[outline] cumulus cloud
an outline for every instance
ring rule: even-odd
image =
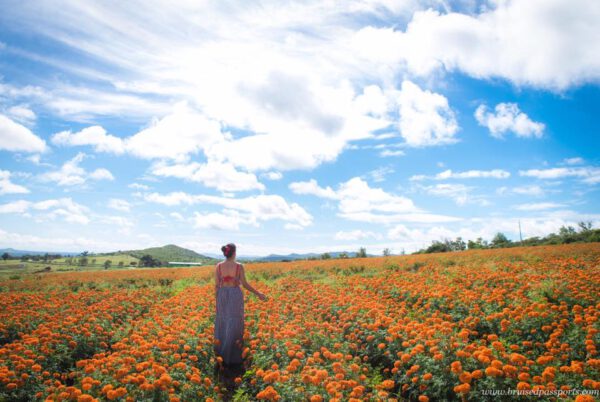
[[[309,181],[303,182],[296,182],[290,183],[289,187],[294,193],[298,194],[309,195],[313,195],[321,198],[336,199],[338,198],[337,194],[332,188],[328,186],[324,188],[319,186],[319,185],[315,179],[310,179]]]
[[[272,171],[270,172],[266,172],[262,175],[265,177],[270,180],[272,180],[274,181],[282,179],[283,177],[282,173],[276,171]]]
[[[120,154],[124,153],[125,149],[122,139],[113,135],[109,135],[103,127],[99,126],[91,126],[73,134],[71,131],[64,131],[54,134],[51,139],[52,143],[57,145],[76,146],[82,146],[87,145],[94,146],[95,152],[107,152],[116,154]]]
[[[0,195],[11,194],[20,194],[29,193],[29,190],[23,186],[10,182],[11,172],[4,170],[0,170]]]
[[[430,146],[454,143],[458,141],[454,136],[459,128],[453,112],[450,108],[447,99],[442,95],[425,90],[410,81],[404,81],[398,98],[399,112],[399,129],[401,135],[409,146],[417,147]]]
[[[0,205],[0,213],[12,214],[24,214],[32,212],[36,214],[36,219],[41,220],[49,219],[52,220],[59,217],[70,223],[84,224],[88,224],[90,220],[88,216],[89,212],[88,208],[75,202],[70,198],[62,198],[58,199],[52,199],[36,202],[32,202],[24,200],[20,200]],[[45,212],[39,215],[40,210]]]
[[[89,180],[114,180],[113,175],[107,169],[99,168],[91,172],[86,171],[85,169],[79,166],[86,155],[83,153],[78,153],[74,158],[64,163],[59,170],[47,172],[40,175],[39,179],[46,182],[54,182],[61,186],[68,186],[83,185]]]
[[[319,186],[315,179],[305,182],[294,182],[289,185],[290,190],[297,194],[308,194],[323,198],[337,200],[338,216],[350,220],[374,223],[386,223],[402,221],[415,222],[442,222],[459,220],[459,218],[444,215],[430,214],[415,206],[412,200],[406,197],[391,194],[380,188],[372,188],[359,176],[339,184],[338,189],[334,190],[329,187],[324,188]]]
[[[365,27],[356,34],[362,38],[355,41],[356,56],[369,57],[380,64],[380,71],[402,63],[413,74],[428,76],[437,71],[459,71],[477,79],[499,77],[520,86],[524,85],[560,91],[580,84],[600,81],[600,58],[597,45],[600,41],[600,29],[597,22],[600,18],[600,3],[583,0],[566,1],[558,0],[531,0],[527,1],[495,1],[478,13],[464,14],[457,12],[442,13],[432,9],[415,12],[404,33],[385,27]],[[540,43],[552,43],[541,47]]]
[[[239,227],[239,224],[257,224],[261,221],[280,220],[305,227],[312,224],[312,216],[297,203],[289,203],[282,197],[278,195],[264,195],[236,198],[232,198],[204,195],[194,195],[182,192],[172,192],[174,193],[162,194],[158,193],[140,194],[146,201],[157,203],[169,206],[204,204],[210,204],[223,207],[223,211],[218,215],[199,214],[207,218],[207,222],[216,222],[216,216],[229,216],[235,223],[235,227]],[[233,225],[229,222],[223,225]]]
[[[218,122],[210,119],[199,113],[184,103],[179,103],[172,112],[159,120],[153,122],[149,127],[126,139],[126,147],[133,155],[143,158],[162,158],[180,160],[191,154],[195,154],[201,150],[205,150],[213,144],[222,140],[221,126]]]
[[[151,173],[157,176],[164,177],[175,177],[194,182],[199,182],[208,187],[216,188],[221,191],[229,191],[233,192],[253,190],[255,189],[264,190],[265,186],[258,181],[255,174],[237,170],[232,164],[209,160],[207,163],[199,163],[195,162],[170,164],[165,162],[159,162],[154,164],[150,169]]]
[[[0,114],[0,150],[12,151],[35,152],[45,152],[47,148],[45,141],[33,133],[26,127],[12,120],[6,116]]]
[[[526,114],[520,111],[518,105],[514,103],[501,103],[495,106],[495,112],[488,111],[487,106],[482,104],[475,110],[475,117],[480,125],[488,128],[492,136],[496,138],[502,138],[505,132],[513,132],[519,137],[534,137],[538,138],[542,137],[545,125],[541,123],[532,121]]]

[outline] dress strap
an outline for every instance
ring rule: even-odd
[[[222,262],[221,264],[221,262],[217,264],[217,276],[219,287],[222,285],[221,266]]]

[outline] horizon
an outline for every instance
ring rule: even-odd
[[[489,240],[499,231],[512,240],[543,236],[584,220],[600,228],[600,9],[600,3],[532,0],[527,2],[405,2],[353,1],[337,6],[322,2],[239,4],[156,3],[152,6],[134,2],[118,4],[66,2],[58,8],[46,3],[13,2],[0,17],[0,248],[57,252],[134,250],[173,244],[204,254],[219,254],[220,246],[233,241],[243,256],[259,256],[351,251],[364,247],[373,255],[388,247],[394,254],[411,253],[442,239]]]

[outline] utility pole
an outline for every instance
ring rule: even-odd
[[[521,246],[523,245],[523,241],[521,229],[520,219],[518,222],[519,226],[519,230],[520,240]]]

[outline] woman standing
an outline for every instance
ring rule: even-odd
[[[240,283],[248,290],[257,295],[260,300],[266,300],[266,296],[254,288],[246,281],[244,266],[236,262],[236,246],[231,243],[221,248],[226,260],[217,264],[215,270],[216,311],[215,328],[215,355],[222,357],[224,365],[238,365],[242,363],[243,338],[244,330],[244,304],[243,293],[239,287]]]

